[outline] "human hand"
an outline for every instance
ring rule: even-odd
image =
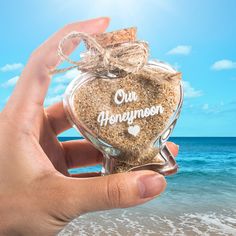
[[[93,165],[101,163],[103,157],[89,142],[82,140],[63,142],[58,142],[57,135],[71,127],[67,120],[61,102],[46,109],[42,107],[50,82],[49,71],[57,66],[60,60],[56,52],[59,41],[67,34],[72,31],[83,31],[89,33],[103,32],[108,27],[109,19],[105,18],[100,18],[92,20],[67,25],[34,51],[21,75],[13,93],[0,115],[0,235],[54,235],[58,232],[69,222],[74,218],[84,213],[93,211],[134,206],[151,200],[165,189],[166,183],[163,176],[151,171],[141,171],[117,174],[103,177],[76,178],[69,175],[68,168]],[[67,54],[71,53],[79,42],[73,41],[65,45]],[[178,149],[175,144],[169,143],[168,145],[173,154],[177,155]]]

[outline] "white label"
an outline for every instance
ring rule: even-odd
[[[125,93],[123,89],[118,89],[115,94],[114,99],[115,103],[118,105],[123,104],[121,103],[126,103],[136,101],[138,97],[137,97],[136,93],[132,91],[127,93]]]
[[[139,133],[140,131],[140,126],[139,125],[135,125],[133,126],[129,126],[128,129],[128,133],[136,137]]]
[[[116,123],[126,122],[130,125],[133,124],[134,119],[143,118],[156,115],[161,114],[163,113],[164,109],[161,105],[156,105],[158,106],[153,106],[149,108],[142,109],[129,111],[119,114],[110,114],[109,111],[103,111],[99,113],[97,120],[100,124],[100,126],[105,126],[109,124],[112,125]]]
[[[160,105],[153,105],[153,106],[135,110],[128,111],[123,113],[114,114],[110,114],[110,112],[108,111],[103,111],[99,113],[97,120],[100,125],[100,126],[113,125],[117,123],[125,122],[129,125],[128,129],[128,133],[134,136],[138,135],[141,129],[140,126],[136,125],[131,126],[133,123],[135,119],[142,119],[147,117],[156,115],[161,114],[164,112],[164,108]],[[118,89],[115,94],[114,98],[114,102],[118,105],[120,105],[124,103],[133,102],[137,101],[138,99],[136,92],[132,91],[131,91],[127,93],[122,89]]]

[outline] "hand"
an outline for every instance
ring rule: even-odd
[[[70,221],[83,213],[114,208],[129,207],[149,201],[159,194],[165,189],[166,183],[164,177],[151,171],[141,171],[117,174],[103,177],[77,178],[69,176],[68,168],[93,165],[101,163],[102,156],[88,141],[78,141],[58,142],[57,135],[70,128],[63,109],[62,103],[58,103],[44,110],[43,104],[50,82],[49,71],[57,66],[60,60],[56,52],[58,44],[62,37],[72,31],[82,31],[90,33],[102,32],[108,27],[109,19],[105,18],[91,20],[68,25],[55,34],[36,50],[34,51],[21,75],[13,93],[6,106],[0,114],[0,235],[54,235],[58,232]],[[76,40],[66,45],[66,53],[71,53],[78,43]],[[174,144],[169,142],[169,148],[176,156],[179,148]]]

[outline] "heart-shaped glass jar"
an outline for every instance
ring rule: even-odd
[[[65,93],[64,100],[64,107],[70,121],[77,130],[98,149],[104,154],[104,160],[102,172],[105,175],[120,172],[145,169],[153,170],[165,175],[174,174],[177,170],[177,165],[172,155],[165,144],[171,133],[179,116],[183,100],[183,93],[182,84],[180,80],[181,74],[165,63],[156,61],[150,61],[144,66],[145,74],[142,70],[134,74],[129,74],[122,77],[112,74],[102,75],[91,73],[83,72],[69,84]],[[152,76],[148,75],[146,71],[150,71]]]

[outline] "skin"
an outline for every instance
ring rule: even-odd
[[[87,141],[76,141],[58,142],[57,135],[71,127],[66,118],[61,101],[44,110],[43,104],[51,79],[48,71],[59,65],[60,60],[56,52],[58,44],[62,37],[72,31],[83,31],[89,33],[96,33],[105,31],[109,23],[109,18],[98,18],[92,20],[70,24],[60,30],[33,52],[6,106],[0,114],[0,220],[0,235],[36,235],[56,235],[68,222],[84,213],[101,210],[129,207],[144,203],[154,198],[164,191],[166,184],[164,177],[152,171],[141,171],[117,174],[102,177],[95,173],[91,173],[74,176],[70,176],[67,170],[70,168],[100,164],[103,156]],[[78,44],[78,41],[71,41],[64,46],[67,54],[71,53]],[[176,156],[179,148],[173,143],[167,143],[172,153]]]

